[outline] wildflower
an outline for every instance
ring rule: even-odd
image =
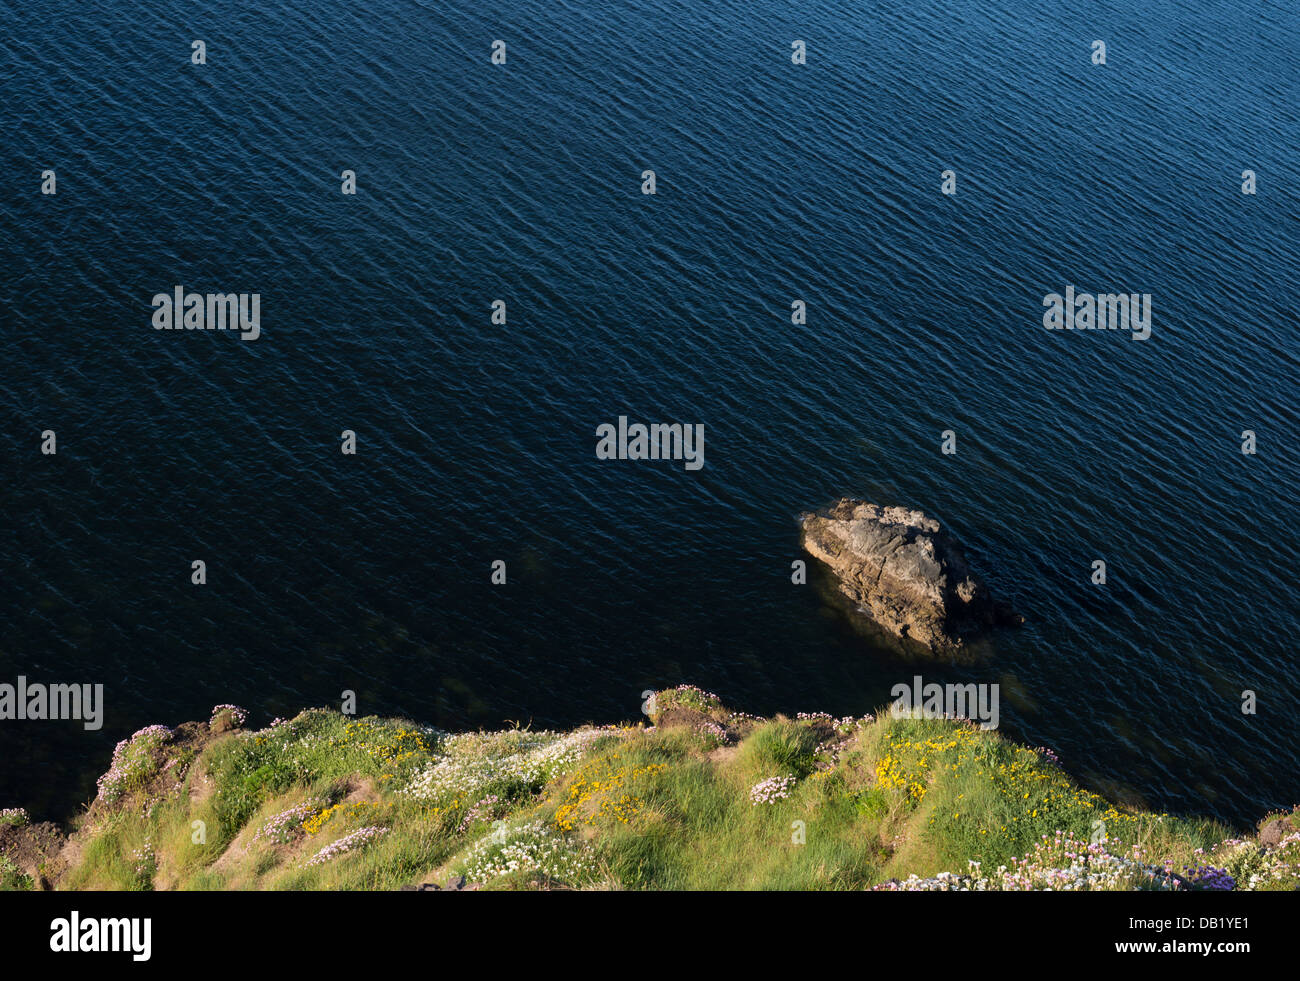
[[[593,879],[598,871],[593,853],[588,845],[570,840],[558,830],[538,820],[513,827],[502,824],[470,848],[460,865],[460,871],[468,881],[485,883],[505,875],[525,873],[578,886]]]
[[[301,833],[303,823],[319,812],[324,803],[317,800],[310,800],[302,804],[292,807],[275,815],[266,821],[253,837],[254,841],[264,840],[286,845]]]
[[[762,781],[750,788],[751,805],[757,805],[763,803],[774,803],[779,800],[786,799],[790,796],[790,791],[796,783],[796,778],[792,776],[775,776]]]
[[[358,849],[386,834],[389,828],[371,826],[361,828],[331,843],[323,848],[304,864],[304,868],[319,865],[339,856]]]

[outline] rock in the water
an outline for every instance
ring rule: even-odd
[[[840,589],[868,616],[888,632],[920,644],[934,652],[950,652],[963,646],[963,638],[997,623],[1019,621],[1003,604],[995,604],[983,583],[969,572],[963,551],[938,523],[921,512],[899,507],[886,507],[844,498],[827,510],[802,515],[803,546],[810,554],[827,565],[837,577]]]

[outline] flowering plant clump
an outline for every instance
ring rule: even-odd
[[[833,720],[833,724],[838,732],[844,733],[848,733],[876,722],[874,714],[869,713],[859,717],[844,717]]]
[[[715,694],[711,693],[691,684],[680,684],[670,691],[674,696],[684,703],[693,702],[711,707],[721,706],[721,698]]]
[[[1106,842],[1087,843],[1066,831],[1057,831],[1054,836],[1044,835],[1031,852],[990,873],[984,872],[979,862],[972,861],[967,875],[945,872],[924,880],[914,875],[901,882],[896,880],[874,888],[886,891],[1051,891],[1176,890],[1180,884],[1165,868],[1145,862],[1140,846],[1133,846],[1129,855],[1117,855],[1109,852]]]
[[[213,707],[209,724],[210,728],[242,728],[248,717],[247,711],[240,706],[228,704],[222,704]]]
[[[167,796],[159,796],[151,795],[143,798],[139,803],[140,814],[146,818],[151,818],[158,806],[165,802]]]
[[[303,834],[303,823],[317,814],[324,806],[324,802],[313,799],[279,813],[269,818],[253,836],[253,841],[263,840],[279,844],[288,844]]]
[[[790,791],[796,783],[796,778],[792,776],[775,776],[762,781],[750,788],[751,805],[756,805],[766,803],[774,803],[779,800],[786,799],[790,796]]]
[[[650,714],[656,717],[666,710],[675,707],[689,708],[702,712],[723,709],[722,700],[717,695],[690,684],[681,684],[674,688],[655,693],[650,701]]]
[[[815,749],[813,755],[815,768],[820,776],[826,776],[838,767],[842,750],[848,741],[845,737],[852,736],[857,730],[874,722],[875,718],[871,713],[860,717],[849,716],[837,718],[825,712],[798,712],[795,717],[798,722],[829,724],[832,731],[829,737],[822,740]]]
[[[385,827],[370,826],[358,829],[324,847],[305,863],[304,868],[319,865],[339,856],[363,847],[387,833],[389,829]]]
[[[256,740],[268,741],[272,738],[284,738],[284,742],[280,744],[280,748],[287,749],[290,742],[302,736],[302,730],[311,720],[313,715],[323,714],[326,710],[318,709],[305,711],[293,719],[286,719],[277,717],[263,729],[245,733],[246,737]]]
[[[384,803],[367,801],[345,802],[324,808],[304,819],[301,823],[301,830],[312,836],[318,835],[333,818],[340,817],[346,819],[360,816],[370,812],[390,809],[394,806],[392,802]]]
[[[931,770],[935,764],[946,764],[954,768],[964,762],[971,750],[975,748],[977,741],[973,731],[961,728],[947,728],[932,738],[908,738],[904,736],[893,736],[876,764],[875,775],[879,785],[901,791],[911,803],[919,803],[925,796]],[[957,761],[949,763],[955,756]]]
[[[497,810],[500,803],[500,796],[493,794],[481,799],[468,809],[459,827],[460,832],[464,832],[477,822],[491,819]]]
[[[838,733],[847,734],[862,726],[867,725],[875,721],[875,716],[869,713],[861,717],[848,716],[837,718],[828,713],[820,712],[800,712],[796,714],[796,720],[814,722],[829,722]]]
[[[1224,869],[1208,865],[1197,867],[1185,867],[1184,876],[1198,888],[1216,891],[1230,891],[1234,889],[1236,884],[1232,876]]]
[[[147,835],[141,846],[133,851],[134,871],[137,883],[143,889],[151,889],[153,878],[157,871],[157,857],[151,840]]]
[[[977,858],[990,853],[982,849],[1024,849],[1040,834],[1060,828],[1085,828],[1100,820],[1112,836],[1123,839],[1137,833],[1141,817],[1120,811],[1101,796],[1076,786],[1066,772],[1032,749],[991,740],[977,727],[922,720],[905,720],[892,724],[874,769],[878,785],[914,810],[926,798],[932,786],[954,779],[976,781],[1002,798],[998,808],[971,814],[959,807],[937,809],[928,820],[931,826],[979,839],[981,852],[967,852]]]
[[[388,771],[385,777],[391,777],[394,771],[419,758],[425,758],[433,752],[440,737],[436,735],[430,740],[430,730],[403,724],[395,725],[389,722],[364,719],[346,722],[342,739],[331,740],[329,744],[333,748],[348,749],[363,755],[371,761],[383,763]]]
[[[6,808],[0,810],[0,825],[5,825],[17,827],[21,827],[30,823],[30,818],[28,812],[22,808]]]
[[[1275,890],[1300,890],[1300,830],[1285,836],[1270,848],[1237,839],[1228,839],[1216,846],[1210,853],[1218,865],[1216,869],[1221,874],[1211,877],[1211,882],[1223,883],[1226,876],[1232,880],[1234,889],[1240,891]],[[1199,879],[1193,879],[1196,885],[1213,889],[1216,885],[1204,885]]]
[[[449,737],[442,746],[445,755],[416,774],[402,792],[415,799],[428,802],[462,801],[486,796],[490,793],[509,799],[540,789],[546,782],[570,771],[577,765],[592,742],[609,731],[584,728],[565,735],[547,731],[515,730],[490,734],[466,734]]]
[[[595,825],[600,817],[610,818],[627,826],[639,814],[643,803],[642,799],[629,791],[629,786],[645,775],[661,772],[668,766],[662,763],[635,765],[622,762],[622,752],[613,752],[586,763],[579,769],[562,802],[554,814],[555,825],[562,830],[569,831],[582,819],[589,825]]]
[[[313,782],[324,772],[350,771],[372,774],[380,781],[407,780],[414,771],[436,753],[442,734],[435,730],[402,721],[370,718],[350,719],[331,709],[310,709],[289,720],[278,719],[264,729],[236,733],[235,738],[243,748],[242,754],[253,771],[265,763],[292,774],[305,783]]]
[[[1058,755],[1051,749],[1045,746],[1036,747],[1034,751],[1040,755],[1045,761],[1054,766],[1061,767],[1061,762]]]
[[[706,743],[715,748],[725,745],[729,739],[726,729],[717,723],[710,720],[703,720],[694,727],[694,731],[704,739]]]
[[[505,875],[523,873],[571,885],[581,885],[593,879],[598,871],[593,855],[588,847],[571,841],[556,829],[540,821],[513,826],[502,824],[470,848],[460,864],[459,872],[470,882],[485,883]]]
[[[162,725],[151,725],[140,730],[127,739],[119,742],[115,748],[109,770],[98,779],[98,797],[109,803],[115,802],[127,791],[136,789],[158,770],[158,753],[162,746],[172,738],[172,730]]]
[[[818,744],[813,755],[815,768],[820,776],[827,776],[838,767],[843,744],[837,735]]]

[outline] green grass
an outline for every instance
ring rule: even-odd
[[[758,720],[730,713],[714,695],[683,687],[656,695],[656,727],[624,726],[562,734],[520,730],[452,736],[397,719],[351,718],[316,709],[261,732],[213,732],[186,743],[152,735],[125,747],[116,791],[92,805],[75,835],[77,858],[56,882],[61,889],[389,889],[462,875],[491,889],[864,889],[897,879],[1009,865],[1060,833],[1069,841],[1102,841],[1109,852],[1175,867],[1215,864],[1276,888],[1296,888],[1300,854],[1265,853],[1255,845],[1215,847],[1232,833],[1214,822],[1125,810],[1082,788],[1050,761],[993,733],[945,720],[907,718],[837,724],[827,718]],[[0,864],[0,888],[32,888],[30,875]],[[782,791],[755,804],[750,789],[771,778],[785,778]]]

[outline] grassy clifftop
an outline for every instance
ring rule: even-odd
[[[656,695],[651,725],[584,727],[564,733],[523,729],[453,735],[392,718],[351,718],[319,708],[250,732],[238,707],[218,706],[210,722],[147,727],[119,745],[96,798],[68,836],[51,824],[31,825],[21,811],[0,811],[0,884],[8,888],[109,889],[353,889],[442,888],[890,889],[1300,889],[1300,811],[1267,817],[1251,837],[1239,840],[1214,822],[1123,810],[1078,787],[1046,751],[1034,751],[966,723],[941,719],[805,716],[762,720],[727,710],[715,696],[685,685]]]

